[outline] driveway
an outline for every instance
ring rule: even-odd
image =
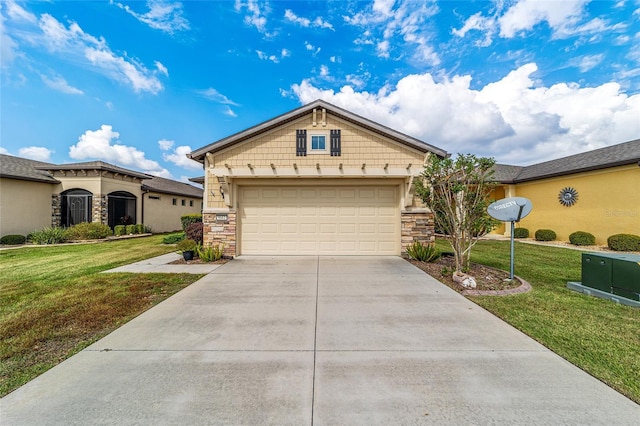
[[[637,424],[640,407],[398,257],[241,257],[226,264],[0,401],[1,425],[94,424],[276,424],[281,425],[396,424],[549,424]]]

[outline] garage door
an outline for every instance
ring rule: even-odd
[[[326,187],[240,187],[238,204],[240,224],[240,254],[281,254],[400,255],[400,220],[398,186],[366,186]]]

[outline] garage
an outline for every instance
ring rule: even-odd
[[[360,186],[242,186],[238,188],[238,219],[241,254],[282,255],[400,255],[400,217],[398,185],[380,186]]]

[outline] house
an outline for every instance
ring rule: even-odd
[[[225,255],[255,254],[266,255],[400,255],[415,240],[425,243],[433,241],[433,215],[414,195],[414,178],[420,175],[429,156],[447,157],[448,152],[325,102],[318,100],[193,151],[188,157],[202,163],[205,169],[204,184],[205,191],[203,215],[205,245],[225,244]]]
[[[0,235],[15,234],[24,235],[47,226],[68,226],[83,222],[100,222],[110,226],[143,223],[156,233],[181,229],[180,217],[185,214],[202,212],[202,190],[188,184],[152,176],[99,161],[56,165],[7,155],[0,155]]]
[[[494,199],[519,196],[531,199],[533,206],[532,212],[517,225],[526,228],[533,234],[537,229],[550,229],[556,232],[558,240],[568,241],[571,233],[578,231],[588,232],[596,236],[596,244],[606,244],[609,236],[620,233],[640,234],[640,139],[525,167],[496,164],[494,178],[500,184],[493,194]],[[511,229],[502,225],[494,233],[509,235]]]

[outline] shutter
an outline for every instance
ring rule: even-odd
[[[296,156],[306,156],[307,154],[307,143],[306,130],[296,130]]]
[[[330,147],[331,145],[330,152],[331,156],[341,156],[341,130],[331,130],[330,133]]]

